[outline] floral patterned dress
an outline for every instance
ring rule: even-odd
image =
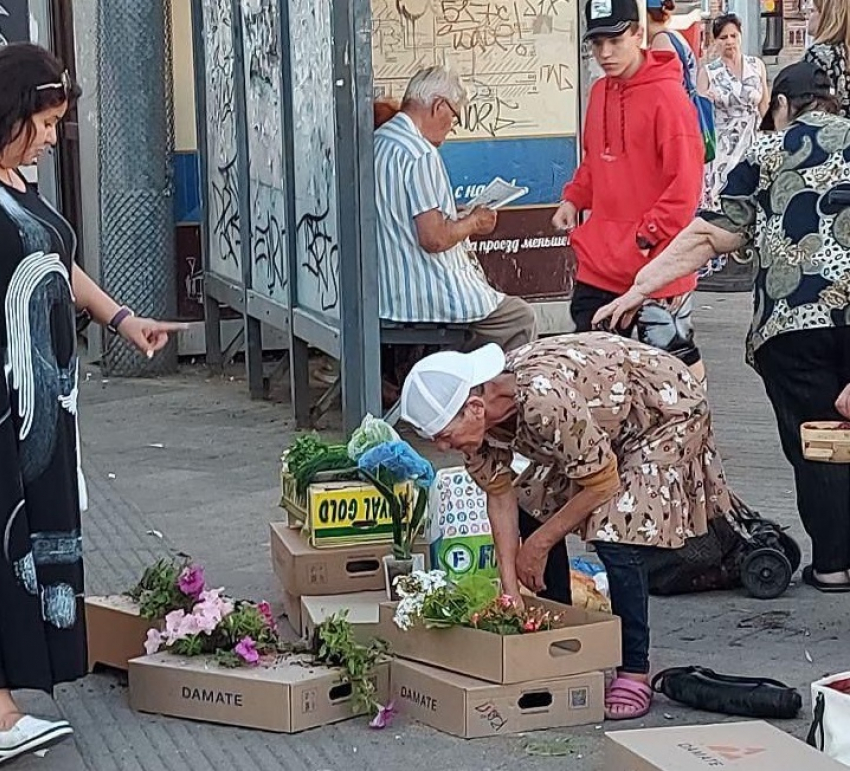
[[[681,547],[687,538],[704,534],[710,518],[731,510],[731,502],[711,426],[710,414],[704,391],[681,361],[657,349],[606,332],[553,337],[521,347],[508,355],[507,370],[515,374],[517,413],[508,423],[489,433],[478,452],[466,458],[468,471],[484,490],[496,490],[505,483],[504,475],[511,475],[520,506],[542,522],[551,517],[581,488],[576,482],[608,468],[616,457],[621,484],[620,493],[592,513],[579,532],[585,539],[673,548]],[[514,451],[532,462],[517,478],[510,468]]]
[[[714,60],[705,67],[714,100],[717,147],[715,160],[706,166],[706,175],[701,209],[715,210],[719,208],[719,198],[729,173],[744,157],[755,141],[760,117],[758,107],[763,95],[763,83],[758,58],[744,55],[741,80],[731,72],[721,59]],[[700,273],[700,277],[721,271],[728,261],[728,255],[719,255]]]

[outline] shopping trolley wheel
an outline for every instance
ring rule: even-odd
[[[784,593],[790,583],[793,574],[791,562],[782,552],[772,548],[762,548],[755,550],[746,556],[741,565],[741,580],[744,587],[751,596],[760,599],[775,599]]]

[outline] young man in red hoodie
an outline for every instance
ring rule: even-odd
[[[636,0],[589,0],[585,9],[587,24],[585,38],[591,41],[594,57],[606,74],[592,86],[584,130],[582,161],[572,180],[565,186],[560,206],[553,219],[553,225],[570,233],[578,264],[577,279],[571,309],[577,331],[589,331],[595,311],[629,289],[639,269],[660,252],[691,222],[699,204],[704,172],[704,149],[695,110],[682,87],[682,66],[675,52],[642,50],[643,35]],[[697,284],[695,275],[674,282],[647,301],[635,322],[640,340],[679,356],[701,380],[705,373],[691,326],[692,292]],[[578,223],[582,211],[591,212],[584,223]],[[633,328],[622,331],[630,337]]]

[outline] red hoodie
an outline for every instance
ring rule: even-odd
[[[564,187],[563,200],[572,202],[579,211],[591,210],[589,218],[574,231],[570,239],[578,260],[577,281],[620,294],[630,288],[638,271],[648,262],[635,241],[639,237],[652,245],[648,259],[658,255],[695,216],[703,184],[704,148],[696,113],[682,86],[682,65],[674,52],[647,51],[643,66],[629,79],[602,77],[592,86],[584,132],[582,161],[571,182]],[[695,275],[675,281],[654,295],[659,298],[676,296],[695,288]]]

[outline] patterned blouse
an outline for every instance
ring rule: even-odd
[[[850,67],[846,49],[843,43],[837,45],[822,43],[816,43],[805,52],[805,59],[825,71],[829,76],[840,104],[842,117],[850,118]]]
[[[484,490],[494,494],[512,482],[521,507],[542,522],[549,518],[582,488],[577,482],[599,473],[616,459],[621,486],[618,494],[593,512],[580,531],[586,539],[678,548],[689,537],[705,533],[708,519],[731,508],[720,458],[717,453],[705,394],[686,366],[673,356],[630,339],[599,332],[550,338],[526,345],[508,354],[507,370],[516,374],[516,418],[488,434],[479,452],[466,458],[469,473]],[[514,451],[532,462],[517,478],[510,468]]]
[[[754,314],[747,345],[748,361],[754,366],[754,351],[776,335],[798,330],[847,326],[850,309],[850,206],[832,200],[831,191],[850,192],[850,120],[815,111],[803,115],[783,131],[762,135],[744,160],[733,169],[721,194],[721,211],[700,211],[700,216],[714,225],[744,236],[757,248],[758,268],[754,290]]]

